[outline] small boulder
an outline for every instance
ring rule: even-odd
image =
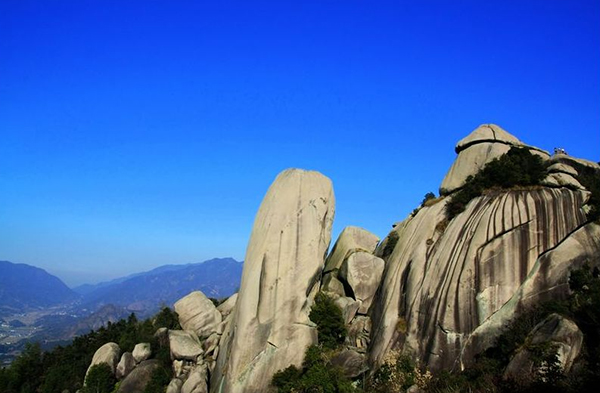
[[[118,380],[125,378],[136,366],[136,362],[131,352],[124,352],[117,366],[116,372],[116,376]]]
[[[160,367],[160,362],[155,359],[143,361],[120,383],[117,393],[136,393],[143,392],[151,378],[153,371]]]
[[[148,343],[138,343],[134,348],[132,355],[135,360],[136,363],[139,363],[149,358],[152,352],[151,351],[151,345]]]
[[[326,273],[340,268],[345,259],[352,253],[359,251],[365,251],[369,253],[373,253],[379,241],[378,237],[370,232],[362,228],[353,226],[347,226],[342,232],[336,242],[331,253],[327,258],[325,264],[324,273]]]
[[[206,364],[200,364],[195,367],[190,373],[187,379],[183,385],[181,389],[181,393],[208,393],[208,387],[207,383],[208,379],[208,368]]]
[[[339,275],[341,281],[346,284],[347,288],[351,289],[352,293],[347,295],[352,296],[356,301],[361,301],[361,305],[358,311],[361,314],[366,314],[373,300],[376,291],[378,287],[384,270],[385,264],[384,260],[366,252],[359,251],[352,254],[343,262]]]
[[[216,308],[211,300],[206,297],[201,291],[195,291],[181,299],[175,303],[174,307],[179,316],[179,322],[184,330],[195,332],[199,338],[204,339],[217,330],[217,326],[222,322],[222,315]]]
[[[120,358],[120,350],[119,345],[113,342],[109,342],[100,347],[94,354],[92,361],[86,373],[86,376],[92,366],[104,363],[108,364],[111,369],[113,374],[117,373],[116,372],[116,368]]]
[[[354,351],[349,349],[345,349],[331,359],[331,364],[340,367],[343,371],[345,376],[349,378],[355,378],[363,373],[369,369],[366,367],[365,356]]]
[[[217,310],[221,313],[222,317],[222,318],[226,318],[232,311],[237,301],[238,293],[235,293],[217,307]]]
[[[178,378],[173,378],[170,382],[168,386],[167,385],[166,393],[180,393],[183,384],[182,380]]]
[[[183,360],[188,360],[197,361],[195,360],[204,353],[200,342],[198,338],[194,333],[185,331],[175,330],[169,330],[169,341],[171,357],[172,359]]]
[[[356,314],[359,308],[360,308],[361,302],[348,297],[340,297],[336,299],[335,298],[334,303],[341,309],[343,318],[346,325],[350,323]]]

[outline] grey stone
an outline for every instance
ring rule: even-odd
[[[319,281],[324,264],[324,257],[329,247],[334,210],[334,198],[331,180],[317,172],[292,169],[282,172],[268,190],[256,217],[246,255],[240,288],[231,323],[226,325],[221,340],[217,364],[210,383],[211,389],[224,393],[231,392],[262,392],[272,388],[270,382],[274,373],[293,364],[300,367],[306,347],[317,342],[316,326],[307,318],[316,293],[319,289]]]
[[[153,371],[161,366],[158,360],[153,359],[141,362],[121,383],[116,393],[138,393],[143,392],[151,378]]]
[[[192,332],[174,330],[170,330],[169,335],[171,358],[174,359],[181,360],[185,359],[194,361],[204,353],[200,342],[196,335]]]
[[[138,343],[134,348],[132,355],[135,360],[136,363],[139,363],[143,361],[148,359],[151,355],[152,354],[151,347],[150,343]]]
[[[192,331],[196,333],[200,339],[204,339],[216,331],[217,327],[222,322],[222,315],[216,308],[211,300],[206,297],[201,291],[194,291],[176,302],[174,306],[175,310],[179,316],[179,321],[183,330]]]
[[[124,352],[121,357],[121,359],[118,364],[116,370],[116,379],[120,380],[127,376],[136,366],[136,362],[131,352]]]
[[[102,363],[106,363],[110,367],[113,374],[117,373],[116,372],[116,368],[120,358],[120,349],[117,343],[110,342],[103,345],[94,353],[92,361],[86,373],[86,377],[89,372],[92,366],[97,365]]]

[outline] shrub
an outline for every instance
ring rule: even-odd
[[[105,363],[99,364],[91,367],[85,379],[85,386],[81,390],[82,393],[111,393],[116,382],[116,380],[109,365]]]
[[[273,376],[272,385],[276,387],[280,393],[310,393],[314,392],[323,393],[357,393],[361,391],[354,387],[350,380],[346,378],[340,368],[332,365],[328,359],[332,355],[332,350],[325,349],[320,346],[310,346],[305,353],[305,359],[301,370],[292,365],[285,369],[278,372]]]
[[[152,373],[150,380],[145,388],[144,393],[164,393],[171,379],[171,371],[164,367],[157,367]]]
[[[333,349],[344,342],[347,332],[341,310],[330,297],[320,291],[315,298],[315,302],[310,312],[309,317],[317,326],[319,343],[325,348]]]
[[[392,253],[399,239],[399,237],[398,233],[394,230],[392,230],[388,235],[386,243],[382,252],[382,254],[381,258],[387,261],[388,258]]]

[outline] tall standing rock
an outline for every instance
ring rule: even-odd
[[[210,384],[212,392],[269,392],[271,379],[274,373],[293,364],[300,367],[306,347],[317,342],[316,328],[308,317],[324,264],[324,258],[330,243],[334,209],[334,197],[331,180],[317,172],[289,169],[279,175],[269,189],[258,211],[247,250],[238,299],[233,312],[233,318],[223,335],[217,365]]]

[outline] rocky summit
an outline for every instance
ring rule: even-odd
[[[324,361],[342,371],[335,378],[354,378],[356,385],[373,375],[394,356],[406,356],[422,368],[435,372],[445,370],[456,372],[473,365],[478,357],[494,345],[510,324],[548,300],[565,300],[572,295],[574,283],[581,281],[581,292],[590,291],[590,282],[569,278],[578,269],[588,270],[600,264],[599,164],[571,157],[558,150],[554,155],[524,143],[498,126],[489,124],[478,127],[456,145],[457,158],[441,184],[439,197],[430,194],[410,216],[395,225],[383,240],[364,229],[352,226],[343,230],[328,255],[336,202],[331,181],[318,172],[292,169],[280,173],[271,185],[257,213],[247,250],[239,292],[216,307],[202,292],[193,292],[175,303],[181,328],[159,329],[154,336],[159,348],[140,342],[131,353],[122,351],[115,342],[100,347],[91,364],[107,363],[110,371],[123,380],[118,391],[124,392],[147,382],[153,353],[168,348],[172,373],[167,393],[200,392],[226,393],[275,391],[273,375],[299,380],[315,362]],[[553,311],[522,332],[526,345],[509,352],[501,378],[510,378],[539,369],[547,374],[553,362],[539,363],[540,348],[556,348],[556,365],[564,372],[577,368],[585,345],[585,327]],[[332,344],[337,348],[326,356],[310,350]],[[419,391],[427,377],[419,376],[408,391]],[[319,301],[331,302],[326,315],[318,314]],[[331,318],[341,320],[342,328],[336,327]],[[576,307],[585,303],[578,297]],[[328,323],[326,331],[320,323]]]

